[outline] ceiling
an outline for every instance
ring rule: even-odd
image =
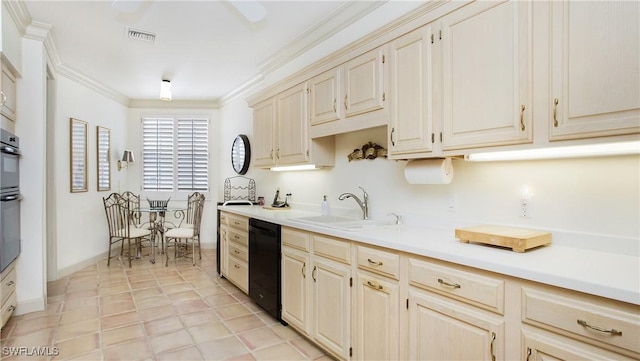
[[[266,16],[257,22],[250,22],[230,1],[102,0],[80,1],[27,1],[23,2],[32,21],[51,25],[51,33],[57,54],[57,66],[66,69],[65,73],[81,77],[129,100],[158,100],[161,79],[171,80],[173,100],[204,101],[217,102],[258,82],[271,71],[382,5],[385,1],[259,1],[266,11]],[[128,28],[154,33],[157,39],[153,43],[128,38]]]

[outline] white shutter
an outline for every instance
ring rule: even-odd
[[[143,189],[153,191],[173,191],[174,176],[173,172],[174,158],[174,118],[143,118]]]
[[[178,190],[199,191],[208,191],[208,119],[198,118],[192,119],[181,118],[177,120],[177,153],[178,157],[177,162],[178,169],[177,170]]]

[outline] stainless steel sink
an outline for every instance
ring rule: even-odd
[[[291,219],[293,221],[297,221],[310,224],[348,231],[358,231],[389,227],[393,226],[393,224],[387,222],[367,219],[367,220],[338,216],[333,216],[319,216],[303,217]]]

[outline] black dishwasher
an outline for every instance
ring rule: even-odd
[[[278,320],[281,321],[281,270],[280,260],[281,246],[280,236],[281,234],[280,225],[271,223],[256,219],[250,217],[249,222],[249,296],[255,302]]]

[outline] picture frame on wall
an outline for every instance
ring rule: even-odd
[[[97,191],[109,191],[111,188],[111,178],[110,155],[110,129],[105,127],[97,126],[97,177]]]
[[[88,191],[87,158],[87,148],[88,122],[70,117],[70,191],[71,193]]]

